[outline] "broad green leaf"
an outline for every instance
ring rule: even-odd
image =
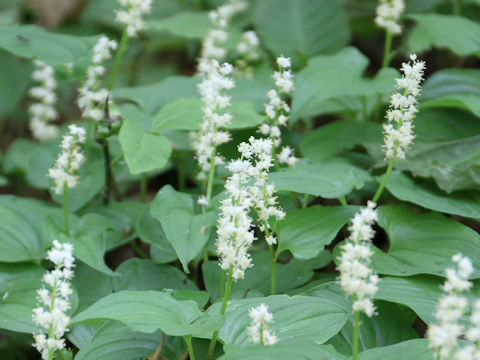
[[[264,0],[256,2],[254,10],[254,24],[263,44],[277,56],[282,55],[304,59],[320,53],[331,53],[341,49],[349,42],[349,29],[346,14],[340,2],[336,1],[324,0],[311,1],[307,0]]]
[[[467,94],[480,96],[480,70],[476,69],[459,69],[453,68],[451,69],[446,69],[438,71],[429,76],[422,87],[422,92],[421,96],[422,102],[444,97],[454,94],[461,94],[465,95]]]
[[[272,346],[267,346],[253,345],[245,347],[228,347],[225,354],[218,360],[243,360],[247,359],[252,360],[263,360],[267,359],[286,360],[298,359],[307,360],[316,360],[320,359],[325,360],[347,360],[347,358],[336,351],[332,346],[307,343],[300,344],[293,346],[290,344],[285,344],[280,342]]]
[[[347,223],[357,210],[356,206],[320,206],[318,205],[287,213],[286,219],[278,223],[279,245],[278,252],[289,250],[296,258],[303,259],[309,259],[318,255],[320,251],[334,239],[340,229]]]
[[[80,72],[89,63],[93,48],[99,37],[83,37],[61,34],[45,30],[39,27],[31,25],[0,25],[0,32],[2,36],[0,39],[0,48],[1,48],[18,56],[30,59],[39,59],[56,66],[60,66],[66,73],[68,66],[65,64],[75,64],[72,73]]]
[[[446,48],[461,56],[467,56],[480,52],[480,24],[465,17],[449,15],[433,14],[416,14],[407,16],[417,22],[408,35],[407,44],[408,52],[413,53],[422,52],[432,47],[441,48]],[[455,28],[455,32],[450,30]]]
[[[418,179],[414,179],[398,171],[394,171],[390,177],[386,186],[389,191],[398,199],[416,204],[426,208],[440,212],[478,219],[480,218],[480,193],[474,191],[462,192],[458,192],[454,194],[447,195],[432,185]]]
[[[278,172],[270,173],[270,182],[274,184],[277,191],[293,191],[299,193],[308,194],[325,198],[337,198],[349,194],[355,189],[361,189],[365,183],[374,180],[367,171],[351,165],[342,163],[313,163],[306,161],[301,161],[293,167]]]
[[[448,108],[450,107],[463,109],[471,112],[478,117],[480,114],[480,96],[473,94],[452,94],[450,95],[434,99],[427,101],[422,104],[422,108]]]
[[[131,174],[138,174],[161,168],[166,164],[170,156],[172,148],[170,141],[164,135],[154,132],[145,132],[137,125],[133,121],[125,120],[119,134],[119,140],[124,152],[125,158]]]
[[[292,119],[297,119],[302,117],[307,118],[322,113],[322,108],[319,104],[329,99],[340,98],[346,96],[365,96],[375,94],[390,94],[394,89],[395,83],[394,78],[398,76],[398,73],[392,69],[384,69],[373,79],[366,79],[361,77],[368,64],[368,59],[355,48],[348,47],[334,55],[325,55],[317,56],[309,60],[308,66],[299,72],[295,80],[296,86],[293,96],[292,107]]]
[[[159,330],[170,336],[181,336],[193,334],[199,337],[208,337],[220,325],[218,317],[204,315],[198,308],[194,301],[180,301],[175,299],[170,292],[148,291],[119,291],[103,298],[82,312],[76,315],[72,320],[73,325],[87,322],[105,320],[113,320],[121,322],[130,329],[144,333],[153,333]]]
[[[425,360],[433,360],[433,354],[428,345],[428,339],[413,339],[397,344],[384,347],[367,350],[359,354],[359,360],[402,360],[406,359]]]
[[[203,104],[201,100],[197,99],[187,99],[183,98],[166,105],[156,114],[154,121],[154,129],[158,131],[162,129],[199,130],[203,119],[203,114],[202,110]],[[264,121],[264,117],[259,115],[255,110],[251,104],[244,102],[233,102],[231,107],[226,110],[233,115],[233,120],[227,127],[231,129],[237,129],[255,127]]]
[[[116,270],[121,276],[114,278],[114,291],[129,290],[152,290],[175,289],[197,289],[193,282],[187,278],[185,274],[178,269],[172,266],[156,264],[150,260],[145,260],[134,258],[122,263]]]
[[[323,160],[338,154],[344,150],[350,149],[363,142],[372,142],[381,141],[382,137],[382,129],[380,125],[369,122],[345,121],[336,121],[332,123],[324,126],[306,135],[301,141],[300,148],[305,157],[314,160]]]
[[[417,274],[429,274],[445,276],[445,269],[453,265],[452,256],[459,252],[468,255],[472,260],[476,269],[471,278],[480,278],[480,236],[477,232],[462,224],[437,213],[420,214],[406,207],[389,205],[380,207],[378,211],[379,218],[378,223],[387,233],[389,240],[389,250],[385,252],[375,248],[372,264],[374,270],[382,274],[401,276],[409,276]]]
[[[379,289],[375,296],[376,299],[380,299],[401,304],[406,306],[413,310],[422,320],[428,324],[432,324],[436,322],[435,312],[439,298],[444,295],[441,286],[444,282],[444,279],[429,275],[419,275],[410,277],[384,277],[379,283]],[[472,302],[480,295],[480,289],[477,283],[466,295],[469,297]]]
[[[194,200],[191,195],[175,191],[171,186],[167,185],[160,190],[151,205],[151,212],[154,218],[160,222],[167,238],[175,250],[182,265],[185,272],[189,272],[188,265],[189,261],[195,258],[200,252],[204,244],[208,241],[209,227],[215,224],[216,214],[212,212],[204,214],[196,214]]]
[[[341,330],[348,318],[348,313],[340,306],[330,301],[307,296],[299,296],[275,295],[264,298],[250,298],[230,301],[227,307],[225,323],[220,331],[219,336],[223,343],[229,345],[248,346],[251,342],[247,330],[251,320],[248,314],[249,309],[262,303],[266,304],[273,315],[274,321],[270,327],[276,333],[280,343],[290,344],[310,342],[320,344],[325,342]],[[219,313],[221,304],[217,303],[208,309],[207,313]]]
[[[0,50],[0,66],[2,67],[2,71],[0,74],[0,114],[4,115],[9,113],[14,109],[18,102],[26,92],[27,89],[30,82],[31,65],[20,61],[10,54]]]
[[[173,15],[173,16],[157,20],[151,20],[147,22],[147,30],[154,31],[165,31],[173,35],[179,36],[183,38],[192,39],[203,39],[212,25],[209,19],[207,12],[196,12],[186,11]]]

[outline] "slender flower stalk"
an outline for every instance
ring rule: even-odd
[[[375,24],[381,28],[385,29],[386,32],[385,39],[384,55],[383,59],[382,68],[387,67],[390,61],[391,45],[393,36],[398,35],[402,33],[402,28],[399,22],[400,18],[405,10],[405,5],[404,0],[380,0],[376,12]]]
[[[249,335],[251,340],[254,344],[269,345],[273,345],[277,343],[278,339],[275,333],[271,330],[269,328],[267,324],[273,322],[273,316],[268,310],[268,306],[264,304],[260,304],[259,306],[251,308],[248,314],[252,321],[251,322],[250,326],[247,327],[247,331]]]
[[[29,92],[30,96],[35,102],[29,106],[30,120],[30,127],[33,137],[40,141],[44,141],[58,137],[58,127],[50,122],[57,119],[58,114],[55,109],[55,105],[57,98],[55,92],[56,88],[55,71],[51,66],[40,60],[34,60],[35,69],[32,73],[32,80],[36,82],[36,86],[32,87]]]
[[[260,43],[259,39],[257,35],[254,31],[247,31],[242,34],[241,39],[236,48],[238,52],[241,56],[241,59],[238,59],[235,63],[236,66],[241,72],[245,78],[252,79],[253,77],[253,70],[250,64],[254,63],[260,59],[260,55],[259,48]]]
[[[280,70],[274,72],[273,77],[275,81],[276,89],[270,90],[267,94],[269,98],[269,103],[265,105],[265,112],[267,116],[267,122],[263,123],[259,128],[259,132],[263,135],[270,137],[273,141],[273,156],[275,164],[279,163],[283,164],[294,165],[298,160],[294,155],[294,150],[287,146],[278,151],[281,144],[281,126],[285,127],[289,121],[290,107],[283,98],[294,90],[293,74],[291,72],[291,59],[281,56],[276,60]]]
[[[442,287],[444,294],[440,299],[437,305],[436,317],[437,323],[429,326],[427,334],[429,339],[429,346],[433,350],[435,359],[440,360],[452,359],[452,355],[458,347],[458,338],[465,332],[464,317],[468,310],[468,300],[464,294],[471,288],[473,284],[468,279],[473,272],[473,266],[470,259],[461,254],[457,254],[452,257],[453,262],[456,263],[456,268],[450,268],[446,270],[446,275],[447,279]],[[477,302],[476,307],[472,314],[472,322],[473,326],[467,332],[467,338],[471,341],[478,342],[480,331],[478,327],[479,316]],[[470,346],[467,347],[457,352],[455,356],[456,360],[471,359],[477,359],[474,357],[464,358],[469,351]]]
[[[425,61],[418,61],[416,54],[410,55],[411,62],[403,62],[401,70],[403,73],[402,77],[396,80],[398,88],[403,90],[403,93],[396,92],[391,97],[391,103],[386,115],[387,123],[383,125],[384,131],[384,145],[385,159],[389,161],[386,173],[373,199],[374,202],[377,202],[383,190],[394,167],[395,159],[404,159],[407,152],[415,137],[413,130],[414,126],[413,121],[418,111],[416,107],[417,103],[417,98],[420,94],[421,88],[425,67]]]
[[[65,312],[71,308],[69,297],[72,293],[70,282],[74,275],[73,270],[74,265],[73,246],[69,243],[61,243],[57,240],[54,240],[52,249],[48,251],[47,258],[56,266],[53,270],[48,272],[44,275],[42,280],[44,284],[41,289],[37,290],[39,306],[33,310],[33,319],[36,325],[41,329],[39,333],[34,334],[34,342],[33,346],[39,351],[43,360],[53,360],[55,356],[55,351],[65,349],[64,333],[68,330],[70,319]]]
[[[68,205],[67,201],[68,195],[68,189],[76,187],[79,178],[78,173],[80,167],[84,160],[84,156],[79,145],[85,143],[85,130],[82,128],[75,125],[69,125],[69,133],[64,136],[61,143],[61,148],[62,150],[55,163],[53,168],[49,169],[48,176],[55,182],[54,190],[57,195],[63,194],[63,201],[64,221],[65,233],[69,235],[68,216]]]
[[[352,219],[349,227],[350,235],[347,242],[341,246],[342,251],[339,260],[340,281],[342,289],[347,295],[353,297],[353,311],[354,315],[353,338],[353,360],[358,359],[358,334],[360,322],[360,312],[365,313],[368,317],[372,317],[375,313],[375,308],[373,302],[373,297],[378,288],[379,277],[370,267],[372,253],[371,246],[371,242],[375,234],[372,226],[377,221],[376,204],[369,201],[368,206],[356,214]]]

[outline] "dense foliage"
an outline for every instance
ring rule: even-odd
[[[0,359],[152,360],[188,359],[480,360],[480,189],[480,26],[479,0],[80,0],[72,12],[41,1],[2,0],[0,4],[0,327]]]

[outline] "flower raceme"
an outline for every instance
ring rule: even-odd
[[[56,86],[55,71],[51,66],[40,60],[34,60],[35,69],[32,74],[32,79],[37,83],[36,86],[32,87],[29,92],[30,97],[36,101],[28,109],[31,117],[30,120],[30,128],[34,137],[40,141],[44,141],[56,138],[58,134],[58,127],[50,123],[57,118],[57,113],[55,109],[55,105],[57,98],[55,92]]]
[[[280,71],[275,71],[273,77],[277,88],[270,90],[267,94],[270,103],[265,104],[265,111],[268,120],[259,127],[259,132],[263,135],[268,136],[272,139],[277,161],[283,164],[294,165],[297,161],[294,155],[294,150],[285,145],[278,154],[276,149],[281,145],[281,133],[280,126],[286,127],[289,119],[290,108],[286,101],[282,99],[282,95],[287,95],[292,92],[294,88],[293,75],[291,72],[291,59],[281,56],[276,60]]]
[[[198,178],[203,180],[207,178],[207,174],[211,168],[217,165],[223,164],[223,158],[216,153],[216,147],[229,141],[231,137],[228,131],[223,130],[230,122],[232,118],[232,114],[222,111],[230,106],[230,97],[224,94],[222,91],[232,89],[235,85],[233,79],[227,76],[232,72],[233,68],[230,64],[226,63],[221,65],[215,60],[211,60],[209,69],[203,81],[199,84],[198,88],[202,98],[203,104],[203,120],[199,132],[190,134],[195,155],[201,169]]]
[[[356,214],[351,220],[351,224],[348,229],[350,232],[350,236],[345,244],[341,246],[342,251],[339,260],[340,281],[342,289],[346,294],[353,297],[353,310],[363,312],[370,317],[374,315],[375,309],[372,299],[378,288],[379,277],[373,271],[370,267],[371,257],[373,253],[371,249],[371,241],[374,237],[375,233],[372,227],[377,220],[376,204],[369,201],[368,206]]]
[[[402,77],[396,80],[398,88],[403,89],[403,94],[396,92],[391,97],[391,104],[387,112],[386,116],[388,123],[384,125],[384,144],[385,158],[390,159],[395,158],[404,159],[406,151],[408,150],[415,137],[413,130],[413,120],[418,111],[416,107],[418,97],[421,89],[420,84],[423,78],[425,67],[425,62],[417,60],[417,55],[410,55],[411,62],[403,62],[401,70],[403,73]]]
[[[260,304],[259,306],[251,308],[249,311],[249,316],[252,320],[250,326],[247,327],[247,331],[249,335],[251,340],[254,344],[269,345],[273,345],[279,341],[275,333],[271,330],[269,328],[267,324],[273,322],[273,316],[268,310],[268,306],[264,304]]]
[[[259,39],[257,35],[254,31],[247,31],[242,34],[241,39],[236,48],[238,52],[242,58],[237,60],[235,64],[240,69],[243,76],[249,79],[253,79],[253,68],[249,65],[256,61],[260,58],[259,47],[260,43]]]
[[[436,358],[440,360],[454,359],[457,360],[471,360],[480,358],[480,352],[477,347],[480,343],[480,301],[476,300],[470,319],[471,326],[467,329],[464,325],[466,321],[465,316],[469,309],[469,302],[465,294],[473,285],[468,279],[473,272],[473,266],[470,259],[461,254],[457,254],[452,257],[452,261],[456,264],[456,268],[448,268],[446,271],[446,280],[442,287],[444,294],[440,299],[437,305],[436,314],[437,323],[429,326],[428,331],[429,344],[433,351]],[[465,333],[466,339],[476,345],[469,344],[458,350],[458,338]],[[452,358],[451,354],[455,354]]]
[[[62,150],[55,163],[53,168],[49,169],[48,176],[53,179],[55,185],[54,189],[56,194],[62,194],[65,188],[74,188],[78,182],[78,171],[81,165],[84,161],[84,156],[81,151],[80,144],[84,144],[86,133],[84,129],[75,125],[69,125],[69,133],[64,136],[61,143]]]
[[[402,33],[402,28],[399,23],[400,18],[405,10],[405,5],[404,0],[380,0],[379,4],[376,10],[376,14],[375,23],[380,27],[385,29],[385,30],[393,35],[397,35]]]
[[[93,55],[90,66],[88,68],[86,74],[85,82],[79,90],[78,104],[84,118],[100,121],[103,117],[103,110],[97,105],[106,103],[105,102],[109,94],[106,88],[101,88],[101,78],[106,72],[103,62],[111,57],[111,51],[117,49],[117,44],[114,40],[110,40],[106,37],[102,36],[93,49]]]
[[[70,319],[66,314],[70,307],[69,297],[72,293],[70,282],[74,275],[73,270],[74,265],[73,246],[69,243],[61,243],[57,240],[53,240],[53,246],[48,252],[46,258],[54,264],[55,268],[44,275],[42,280],[43,284],[42,288],[37,291],[39,306],[33,310],[33,319],[36,325],[41,329],[39,333],[34,334],[34,346],[40,353],[43,360],[50,360],[54,358],[55,351],[65,349],[64,333],[68,330]]]
[[[152,0],[119,0],[119,2],[124,9],[116,11],[116,21],[126,25],[126,30],[129,37],[136,37],[139,31],[143,30],[145,28],[145,24],[143,20],[143,15],[151,13]]]

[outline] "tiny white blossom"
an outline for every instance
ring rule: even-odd
[[[404,159],[406,151],[408,150],[415,137],[413,130],[413,119],[418,111],[416,107],[417,102],[416,98],[420,93],[420,84],[423,79],[425,64],[423,61],[418,61],[416,55],[414,54],[409,57],[413,62],[403,63],[401,71],[403,72],[402,78],[397,79],[397,86],[403,90],[403,94],[399,93],[394,93],[391,97],[391,104],[387,112],[386,116],[388,123],[384,124],[384,143],[385,159],[395,158]]]
[[[242,72],[245,77],[251,79],[253,78],[253,70],[251,64],[258,60],[260,57],[259,47],[260,43],[259,39],[257,35],[254,31],[247,31],[242,34],[241,39],[236,48],[238,52],[242,57],[242,58],[236,61],[236,65]]]
[[[30,118],[30,128],[34,137],[40,141],[44,141],[56,138],[58,134],[58,127],[50,122],[57,119],[58,114],[55,109],[55,105],[57,98],[55,92],[56,88],[55,71],[51,66],[40,60],[34,60],[35,69],[32,74],[32,80],[36,81],[36,86],[32,87],[29,92],[30,97],[35,101],[29,108]]]
[[[258,307],[254,307],[249,310],[249,316],[252,320],[250,326],[247,327],[247,331],[249,335],[251,340],[254,344],[269,345],[273,345],[279,341],[275,333],[271,330],[269,328],[267,324],[273,322],[273,315],[268,312],[268,306],[264,304],[260,304]]]
[[[61,145],[62,150],[55,163],[53,168],[49,169],[48,176],[53,179],[55,185],[54,189],[56,194],[62,194],[65,187],[72,188],[76,186],[78,182],[78,171],[81,165],[84,161],[84,156],[81,151],[80,144],[84,144],[86,133],[84,129],[75,125],[69,125],[69,133],[65,134],[62,140]]]
[[[387,31],[393,35],[397,35],[402,33],[402,28],[399,23],[400,18],[405,10],[405,5],[404,0],[380,0],[378,6],[376,10],[376,15],[375,22],[379,27],[383,28]]]
[[[116,11],[116,21],[120,22],[126,26],[126,30],[129,37],[133,37],[137,36],[138,32],[145,28],[145,24],[142,17],[146,14],[148,14],[151,12],[152,0],[119,0],[119,2],[123,8],[123,9]]]
[[[70,309],[70,305],[69,296],[73,293],[69,283],[73,276],[74,259],[73,254],[73,246],[69,243],[61,243],[57,240],[53,240],[53,247],[47,252],[47,259],[51,261],[55,266],[54,270],[46,273],[43,278],[44,286],[37,291],[39,307],[33,309],[33,319],[36,325],[40,328],[40,332],[34,335],[34,346],[41,355],[43,360],[47,360],[54,357],[55,351],[65,349],[64,333],[68,330],[70,319],[65,312]]]
[[[90,66],[88,67],[84,84],[79,90],[79,94],[77,102],[84,118],[99,121],[103,118],[103,112],[101,108],[104,104],[109,94],[106,88],[101,88],[101,78],[106,72],[103,62],[111,57],[111,51],[117,49],[117,43],[104,36],[102,36],[93,49],[93,55]]]
[[[345,244],[341,246],[342,251],[339,260],[340,281],[342,289],[346,294],[353,297],[353,310],[364,312],[369,318],[375,314],[375,309],[372,298],[378,289],[379,276],[373,272],[370,266],[372,254],[371,243],[375,233],[372,227],[377,220],[376,204],[370,201],[367,207],[358,212],[351,220],[351,224],[348,229],[350,232],[350,236]]]

